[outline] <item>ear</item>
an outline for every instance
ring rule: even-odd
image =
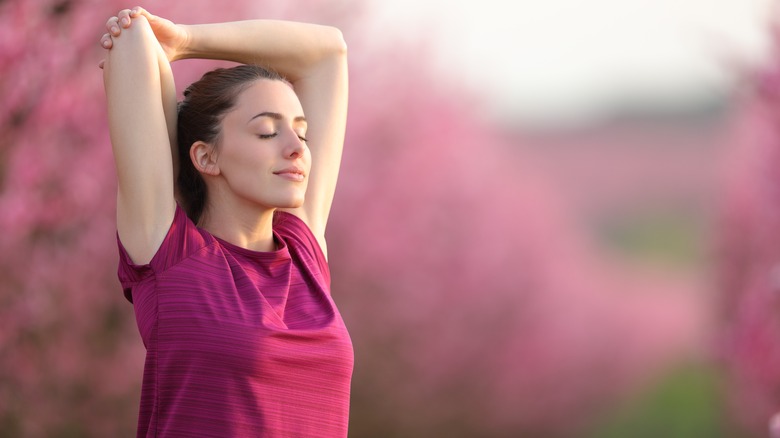
[[[215,176],[219,175],[220,173],[216,158],[215,147],[202,141],[197,141],[190,147],[190,158],[196,169],[200,172],[206,175]]]

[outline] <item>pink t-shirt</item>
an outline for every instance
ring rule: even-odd
[[[138,428],[138,437],[343,437],[347,435],[350,387],[353,364],[352,344],[342,319],[330,295],[330,276],[327,263],[315,238],[306,225],[294,215],[278,212],[274,222],[274,236],[280,249],[272,252],[255,252],[226,242],[195,226],[181,208],[177,207],[173,223],[159,250],[148,265],[134,265],[119,241],[120,257],[118,275],[126,296],[134,305],[137,324],[147,352],[144,371]]]

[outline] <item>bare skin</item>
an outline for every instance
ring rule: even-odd
[[[262,62],[284,75],[294,87],[294,92],[282,82],[275,84],[257,83],[248,90],[256,98],[243,100],[223,121],[223,134],[232,139],[218,154],[211,154],[215,146],[195,142],[189,155],[205,179],[210,193],[220,193],[206,206],[206,220],[199,225],[208,231],[237,245],[256,250],[271,250],[273,243],[270,217],[275,209],[283,209],[299,217],[309,226],[326,254],[325,229],[335,189],[344,139],[347,105],[347,71],[346,46],[340,32],[334,28],[309,24],[267,20],[257,20],[201,25],[182,25],[154,15],[139,7],[123,10],[107,21],[101,44],[109,53],[100,64],[104,71],[110,130],[118,177],[117,224],[120,237],[134,263],[147,263],[155,254],[170,226],[175,209],[174,190],[175,163],[172,148],[175,143],[176,104],[171,62],[188,58],[222,59],[242,63]],[[241,145],[248,147],[252,140],[264,143],[273,153],[263,157],[251,155]],[[264,117],[242,126],[230,120],[252,113],[272,113],[280,117]],[[257,176],[242,165],[252,160]],[[260,185],[268,190],[246,190]],[[257,101],[268,103],[258,108]]]

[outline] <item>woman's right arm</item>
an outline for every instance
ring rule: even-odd
[[[112,37],[111,46],[103,65],[105,90],[107,98],[109,128],[118,179],[117,208],[117,229],[123,245],[134,262],[138,264],[148,263],[159,248],[172,222],[175,210],[174,191],[174,165],[172,149],[175,144],[176,109],[175,91],[169,63],[148,22],[144,17],[135,17],[131,27],[122,29],[121,35]]]

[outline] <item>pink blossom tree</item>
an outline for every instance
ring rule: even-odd
[[[293,6],[246,0],[215,4],[203,1],[140,5],[184,23],[264,17],[317,21],[341,26],[350,45],[352,99],[344,164],[329,231],[334,293],[352,333],[357,357],[353,396],[352,432],[354,436],[504,436],[533,431],[546,436],[573,434],[613,396],[649,375],[689,345],[696,329],[691,309],[672,295],[619,293],[637,287],[593,256],[586,240],[532,163],[497,131],[476,121],[469,104],[475,100],[456,91],[439,92],[426,65],[424,48],[396,47],[377,50],[360,39],[360,2],[327,3],[300,1]],[[128,4],[118,2],[8,0],[0,5],[0,230],[0,430],[19,436],[133,436],[144,351],[134,324],[131,306],[124,301],[116,278],[115,179],[108,137],[97,42],[106,18]],[[210,63],[187,61],[175,66],[180,88],[199,76]]]
[[[725,324],[723,350],[724,358],[729,365],[732,388],[732,401],[744,424],[757,433],[765,434],[771,416],[780,411],[780,289],[780,168],[780,58],[777,42],[779,34],[777,26],[774,30],[775,49],[769,64],[746,76],[746,86],[742,93],[734,123],[733,136],[726,179],[719,249],[719,286],[723,294],[722,311],[721,315]]]
[[[381,424],[385,436],[568,436],[579,431],[617,395],[643,381],[700,341],[702,310],[693,308],[699,303],[660,278],[646,278],[643,282],[594,256],[591,245],[547,181],[512,141],[474,120],[471,98],[420,90],[428,77],[423,73],[410,74],[398,68],[380,99],[357,99],[352,103],[348,146],[330,230],[334,290],[344,295],[341,308],[352,328],[358,356],[353,397],[353,431],[360,436],[378,436],[375,430]],[[361,96],[377,89],[370,76],[353,75],[351,94]]]
[[[144,351],[136,330],[131,307],[122,299],[116,278],[115,207],[115,177],[107,129],[101,70],[96,65],[104,54],[98,43],[108,17],[130,4],[118,1],[72,0],[11,0],[0,3],[0,220],[0,346],[0,430],[9,436],[132,436],[134,432]],[[288,7],[271,7],[270,2],[239,1],[220,4],[197,2],[144,5],[186,23],[285,14]],[[179,67],[183,86],[202,72],[203,66],[192,64]],[[323,16],[324,6],[310,2],[306,17]]]

